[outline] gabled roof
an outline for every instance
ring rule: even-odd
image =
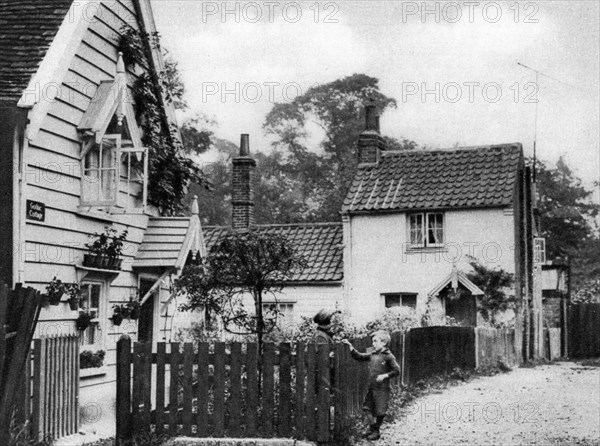
[[[266,233],[284,235],[292,243],[307,260],[308,266],[301,272],[294,275],[288,282],[318,282],[341,281],[343,277],[343,250],[342,223],[306,223],[304,224],[269,225],[257,225],[252,228],[258,231]],[[203,228],[207,251],[219,241],[231,228],[223,226]]]
[[[451,150],[383,151],[378,165],[358,169],[342,207],[342,212],[347,213],[359,212],[402,211],[420,209],[439,209],[463,207],[504,207],[512,204],[517,171],[522,158],[522,147],[520,143],[462,148]]]
[[[480,296],[486,294],[471,281],[467,277],[463,272],[456,269],[456,267],[453,267],[452,272],[443,280],[432,290],[428,294],[428,296],[435,297],[446,287],[450,284],[453,288],[457,288],[459,283],[463,285],[472,295],[476,296]]]
[[[188,217],[154,217],[150,219],[136,258],[133,264],[133,268],[141,269],[156,268],[181,270],[184,266],[190,252],[201,257],[205,256],[206,250],[201,226],[198,216],[198,206],[195,200],[192,209],[192,215]]]
[[[70,7],[72,0],[47,0],[43,1],[35,0],[0,0],[0,101],[16,103],[21,97],[31,78],[36,72]]]

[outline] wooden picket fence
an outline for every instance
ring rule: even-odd
[[[475,341],[475,327],[438,326],[413,328],[407,334],[407,349],[406,360],[408,364],[408,376],[410,382],[415,382],[433,375],[441,375],[452,372],[455,368],[466,369],[472,369],[476,368]]]
[[[117,345],[117,438],[126,439],[154,431],[158,436],[239,437],[288,437],[321,442],[342,441],[357,421],[353,417],[362,413],[362,402],[368,386],[368,371],[366,363],[353,360],[347,347],[341,343],[333,346],[309,344],[265,344],[262,359],[258,354],[256,344],[227,343],[199,344],[196,350],[191,343],[158,343],[156,352],[151,351],[151,344],[133,343],[124,335]],[[514,348],[514,330],[484,330],[471,327],[425,327],[411,330],[405,334],[393,333],[390,348],[400,365],[401,373],[391,384],[409,384],[436,374],[450,373],[457,368],[472,369],[479,365],[494,365],[500,359],[512,365],[519,361]],[[372,344],[368,337],[351,341],[360,352]]]
[[[475,362],[476,368],[490,366],[496,366],[500,360],[506,365],[511,366],[520,363],[521,359],[518,354],[516,347],[515,329],[498,329],[477,327],[474,328],[475,336]]]
[[[569,306],[568,313],[568,348],[569,356],[575,358],[587,358],[600,356],[600,304],[594,303],[586,303],[584,304],[573,304]]]
[[[31,406],[31,429],[32,437],[39,441],[49,437],[55,439],[70,435],[78,432],[79,424],[79,335],[67,335],[66,336],[35,339],[33,343],[33,352],[30,369],[32,373]]]
[[[134,343],[132,352],[130,338],[123,338],[117,344],[117,435],[120,439],[142,434],[153,429],[157,435],[182,435],[204,437],[283,437],[304,438],[314,441],[327,441],[344,433],[347,414],[359,412],[368,380],[365,364],[351,360],[347,346],[338,344],[331,351],[329,346],[300,343],[296,345],[265,343],[261,362],[256,344],[201,343],[195,352],[191,343],[158,343],[156,353],[151,353],[150,344]],[[371,342],[367,339],[355,340],[357,349],[365,349]]]
[[[30,401],[28,392],[28,359],[30,352],[29,347],[38,321],[42,303],[42,297],[38,291],[32,288],[24,288],[18,285],[12,291],[5,285],[0,285],[0,444],[8,444],[9,432],[12,423],[19,425],[26,422],[30,409]]]

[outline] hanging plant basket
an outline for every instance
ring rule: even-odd
[[[92,313],[86,312],[80,312],[79,316],[76,320],[76,326],[79,331],[83,331],[87,329],[89,327],[94,316]]]
[[[55,276],[52,280],[46,287],[46,293],[49,305],[58,305],[60,302],[63,295],[65,291],[65,286],[60,279]]]
[[[118,326],[120,326],[124,318],[122,314],[117,312],[115,312],[111,318],[113,325]]]
[[[47,295],[48,303],[55,306],[59,304],[64,293],[61,291],[53,291],[55,292],[50,292],[45,295]]]
[[[80,299],[71,297],[68,301],[70,309],[73,311],[75,311],[79,309],[79,300]]]

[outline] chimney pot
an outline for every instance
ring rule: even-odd
[[[239,155],[242,156],[249,156],[250,151],[249,146],[249,134],[241,134],[241,138]]]
[[[378,119],[377,114],[376,107],[372,101],[366,105],[365,110],[366,115],[365,130],[373,130],[378,131]]]

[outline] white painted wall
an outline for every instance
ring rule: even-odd
[[[353,320],[360,323],[371,319],[384,310],[384,301],[380,294],[401,292],[418,293],[417,311],[420,315],[426,310],[427,294],[451,273],[453,261],[461,271],[470,271],[468,255],[472,255],[481,262],[492,267],[499,267],[511,273],[515,272],[513,214],[503,209],[483,209],[479,210],[461,210],[445,212],[444,232],[445,248],[437,251],[425,250],[409,250],[407,242],[407,219],[405,213],[378,215],[366,215],[352,216],[346,223],[345,234],[349,235],[345,241],[345,276],[347,292],[347,308]]]

